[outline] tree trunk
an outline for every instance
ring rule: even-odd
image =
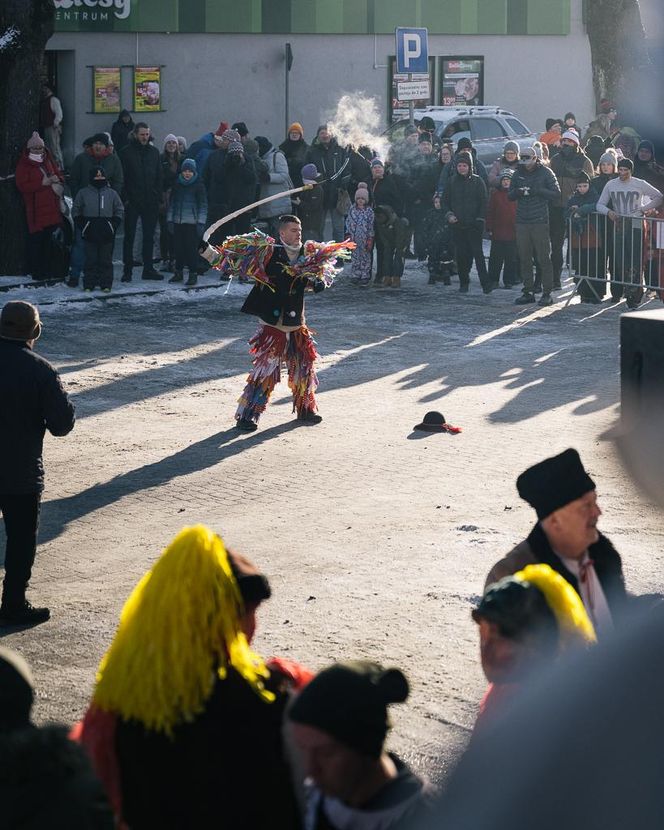
[[[590,43],[593,69],[593,83],[597,106],[602,97],[617,102],[629,99],[626,88],[628,77],[635,72],[643,70],[650,62],[648,56],[638,0],[586,0],[585,5],[586,26]]]
[[[27,231],[23,201],[15,185],[14,174],[19,156],[31,134],[38,126],[41,80],[40,76],[45,46],[53,32],[55,8],[52,0],[0,0],[0,275],[25,274],[25,246]]]

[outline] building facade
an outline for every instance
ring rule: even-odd
[[[287,122],[300,121],[310,141],[318,125],[329,118],[343,93],[375,98],[381,114],[381,129],[387,126],[394,106],[392,84],[395,26],[427,27],[429,34],[431,103],[440,104],[451,89],[463,90],[464,72],[481,76],[467,84],[477,96],[473,102],[502,106],[514,111],[533,131],[543,130],[545,118],[573,110],[582,125],[594,116],[590,50],[582,19],[582,0],[234,0],[56,0],[56,32],[47,45],[49,74],[65,109],[63,145],[70,161],[87,135],[109,129],[119,108],[131,110],[134,120],[147,120],[158,142],[170,131],[191,141],[225,121],[245,120],[252,135],[264,134],[277,144],[284,138]],[[287,43],[292,55],[291,70],[287,72]]]

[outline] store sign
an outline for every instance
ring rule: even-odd
[[[453,106],[457,105],[468,106],[482,105],[484,101],[484,57],[458,57],[442,58],[441,63],[442,72],[441,83],[441,103],[445,106]]]
[[[93,67],[93,112],[97,114],[108,114],[120,112],[121,79],[121,67]]]
[[[125,20],[130,16],[132,0],[54,0],[56,11],[56,21],[65,20],[84,21],[88,19],[93,20],[108,20],[110,14],[119,20]]]
[[[154,112],[161,111],[161,67],[142,67],[136,66],[134,69],[134,105],[133,110],[136,112]]]

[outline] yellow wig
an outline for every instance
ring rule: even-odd
[[[596,643],[596,635],[592,623],[578,594],[570,583],[548,565],[544,564],[532,564],[514,574],[515,578],[523,582],[528,582],[540,590],[556,619],[560,633],[560,643],[561,651],[573,646]]]
[[[115,713],[126,719],[135,719],[151,730],[172,734],[173,727],[201,712],[213,689],[216,677],[224,678],[230,664],[264,700],[271,701],[275,697],[264,688],[262,679],[270,675],[261,658],[251,651],[238,621],[243,609],[242,600],[222,539],[203,525],[182,529],[150,570],[143,576],[125,603],[115,637],[99,668],[93,700],[101,709]]]

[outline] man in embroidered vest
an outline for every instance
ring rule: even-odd
[[[597,522],[602,513],[597,500],[596,485],[586,471],[576,450],[570,449],[530,467],[517,478],[518,494],[536,510],[538,521],[527,538],[493,566],[485,582],[485,589],[502,578],[515,573],[530,564],[546,563],[565,578],[579,593],[599,638],[609,633],[626,605],[627,598],[620,556],[609,540],[597,530]]]

